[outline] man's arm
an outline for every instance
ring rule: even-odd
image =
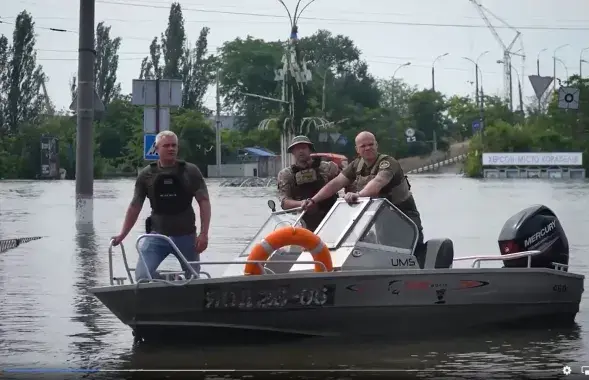
[[[145,199],[147,195],[147,187],[145,181],[145,177],[140,173],[137,177],[134,190],[134,194],[130,204],[127,209],[123,225],[119,234],[122,238],[126,237],[131,230],[135,224],[142,209]]]
[[[314,203],[318,203],[334,195],[341,189],[350,184],[352,182],[342,173],[340,173],[323,187],[319,191],[316,195],[311,198]]]
[[[340,172],[338,167],[332,162],[337,172],[333,171],[334,178],[329,181],[316,195],[311,198],[313,202],[317,203],[322,201],[332,196],[338,192],[338,191],[352,183],[355,179],[356,174],[355,170],[355,165],[349,165]]]
[[[209,231],[212,211],[211,212],[211,207],[208,189],[204,180],[202,173],[199,168],[195,164],[195,171],[193,176],[194,184],[194,196],[199,206],[200,215],[200,219],[201,229],[200,234],[208,235]]]
[[[400,164],[396,159],[388,158],[380,162],[378,172],[374,178],[366,184],[366,186],[357,194],[361,197],[374,197],[378,195],[381,189],[389,183],[394,177],[395,173],[399,172],[399,168]]]
[[[292,197],[293,190],[292,177],[291,173],[287,170],[281,170],[277,177],[278,197],[282,210],[288,210],[296,208],[301,207],[302,203],[301,201],[295,200]]]

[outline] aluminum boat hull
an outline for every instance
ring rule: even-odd
[[[184,338],[197,341],[201,344],[208,341],[217,342],[222,337],[229,339],[293,336],[353,336],[409,338],[448,332],[456,332],[495,326],[562,325],[574,322],[582,296],[584,277],[573,273],[541,268],[393,270],[318,273],[291,273],[266,276],[249,276],[194,280],[188,284],[175,286],[162,283],[151,283],[100,287],[89,290],[125,324],[131,327],[137,336],[147,341]]]

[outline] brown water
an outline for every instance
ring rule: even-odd
[[[134,183],[128,179],[95,182],[94,225],[90,227],[75,227],[74,182],[8,181],[0,182],[0,239],[42,235],[46,238],[28,243],[0,255],[0,367],[136,369],[247,369],[340,370],[339,374],[318,372],[312,374],[292,373],[291,378],[352,377],[346,370],[388,370],[386,376],[447,377],[500,376],[511,378],[517,374],[550,378],[561,376],[563,365],[571,365],[574,374],[580,374],[580,365],[589,365],[588,333],[589,314],[584,306],[586,294],[574,329],[509,332],[463,337],[450,341],[423,341],[410,344],[392,341],[388,343],[348,343],[335,345],[319,341],[266,346],[197,348],[158,346],[133,346],[131,332],[85,290],[91,287],[108,284],[107,248],[110,237],[119,231]],[[527,180],[476,181],[450,175],[412,177],[413,190],[424,221],[426,238],[449,237],[453,239],[457,257],[478,254],[498,254],[497,236],[505,220],[519,209],[535,203],[546,204],[557,213],[567,232],[571,246],[571,264],[576,272],[587,275],[589,263],[589,182],[550,182]],[[230,260],[242,249],[268,216],[267,199],[275,196],[274,188],[224,188],[209,180],[213,211],[209,250],[202,256],[203,260]],[[136,259],[133,242],[142,231],[142,222],[138,224],[125,243],[133,266]],[[246,378],[240,372],[231,374],[209,374],[208,378]],[[119,264],[115,269],[115,275],[125,273]],[[210,267],[209,272],[214,275],[223,269]],[[172,259],[165,266],[178,267]],[[147,202],[141,220],[148,214]],[[19,378],[31,378],[25,374]]]

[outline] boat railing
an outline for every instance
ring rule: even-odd
[[[519,259],[523,258],[527,258],[527,267],[531,268],[532,257],[533,257],[543,252],[536,250],[532,250],[530,251],[525,251],[502,255],[495,255],[471,256],[456,258],[454,258],[454,261],[462,261],[473,260],[471,267],[476,268],[480,268],[480,263],[483,261],[507,261]],[[563,263],[558,265],[564,265]]]
[[[207,272],[199,270],[198,271],[193,267],[197,266],[200,267],[204,265],[244,265],[250,263],[259,265],[263,273],[276,274],[270,269],[264,266],[270,262],[265,260],[224,261],[188,261],[181,252],[173,241],[168,236],[157,234],[143,234],[138,237],[135,245],[138,253],[140,264],[145,265],[145,260],[139,244],[143,239],[148,238],[161,239],[167,242],[173,249],[177,258],[183,265],[191,275],[190,279],[198,279],[203,275],[211,279],[211,275]],[[114,277],[113,260],[113,251],[114,245],[112,239],[108,249],[110,285],[124,285],[125,277]],[[295,260],[272,260],[271,264],[319,264],[325,272],[329,271],[323,262],[311,260],[305,261]],[[175,271],[159,270],[158,272],[163,278],[165,282],[179,280],[181,275],[187,274],[185,271]],[[131,284],[134,284],[133,276],[131,275],[136,269],[129,266],[125,249],[123,243],[119,243],[126,273]],[[154,281],[153,275],[147,271],[147,281]]]

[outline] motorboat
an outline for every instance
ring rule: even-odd
[[[113,277],[113,246],[109,248],[110,285],[89,289],[119,319],[133,330],[135,338],[142,341],[169,339],[195,339],[200,345],[210,340],[283,336],[378,337],[411,338],[443,332],[459,333],[494,326],[562,326],[574,323],[584,289],[584,275],[569,272],[569,244],[563,228],[553,211],[543,205],[534,205],[520,211],[507,220],[499,236],[499,254],[455,257],[453,242],[447,238],[430,239],[419,245],[417,225],[386,199],[360,198],[357,203],[349,204],[342,199],[337,201],[313,233],[300,226],[304,210],[273,211],[251,241],[233,261],[187,262],[170,239],[164,235],[144,234],[137,239],[136,248],[141,259],[141,241],[148,239],[165,239],[177,256],[190,270],[189,278],[179,271],[160,271],[150,279],[135,282],[122,245],[123,259],[127,277]],[[223,265],[224,273],[212,278],[206,268]],[[497,267],[481,267],[483,263],[495,262]],[[465,261],[463,267],[454,269],[453,264]]]

